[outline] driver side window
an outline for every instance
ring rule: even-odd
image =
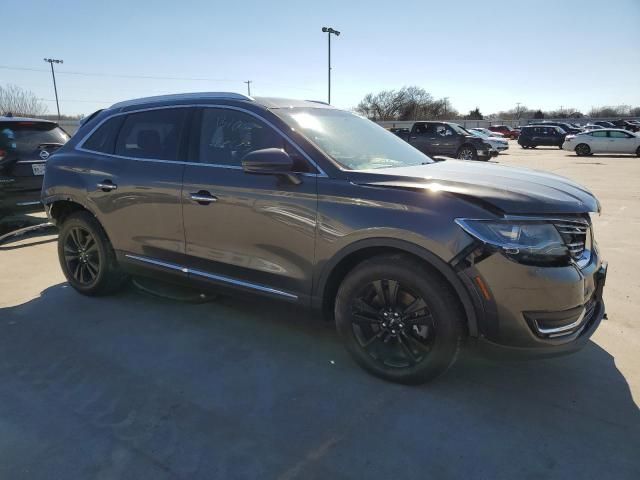
[[[243,157],[252,151],[270,148],[284,149],[291,157],[294,163],[294,172],[309,172],[308,164],[295,148],[291,145],[277,132],[257,118],[242,112],[231,110],[215,108],[203,108],[202,113],[200,131],[200,140],[198,149],[199,161],[206,164],[241,167]]]

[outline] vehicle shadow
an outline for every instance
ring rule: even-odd
[[[567,153],[566,157],[580,158],[585,160],[592,159],[608,158],[615,159],[627,159],[632,158],[637,156],[634,154],[591,154],[587,156],[579,156],[574,153]]]
[[[42,215],[12,215],[0,217],[0,251],[7,250],[11,250],[55,241],[55,238],[50,238],[43,240],[39,238],[44,235],[50,235],[56,233],[56,228],[48,223],[48,219]],[[14,242],[20,242],[19,244],[13,245]]]
[[[308,311],[268,300],[224,297],[207,304],[190,304],[150,297],[130,288],[113,297],[91,298],[81,296],[65,284],[57,284],[25,304],[0,309],[0,423],[3,433],[0,445],[0,476],[17,479],[27,466],[33,478],[45,478],[53,466],[67,473],[66,478],[100,477],[166,478],[177,476],[197,478],[391,478],[401,471],[403,478],[639,478],[640,415],[624,375],[617,369],[614,357],[593,342],[574,356],[531,362],[496,362],[467,349],[453,368],[442,378],[421,387],[394,385],[369,376],[350,360],[330,322],[314,321]]]

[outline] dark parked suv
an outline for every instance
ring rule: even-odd
[[[521,133],[518,139],[518,144],[526,149],[531,148],[535,148],[538,146],[555,146],[561,149],[567,134],[562,128],[556,126],[542,125],[530,125],[522,127]]]
[[[62,269],[71,286],[85,295],[103,295],[117,290],[131,274],[157,276],[169,281],[245,294],[259,294],[323,311],[334,320],[350,354],[368,371],[394,382],[417,383],[435,377],[452,365],[466,336],[526,354],[560,354],[583,347],[604,316],[602,293],[606,271],[592,233],[590,214],[601,210],[598,201],[588,190],[562,177],[493,164],[451,160],[436,162],[373,122],[318,102],[246,97],[238,94],[210,93],[163,96],[119,103],[92,116],[48,162],[42,196],[48,215],[60,228],[58,251]]]
[[[415,122],[411,129],[394,133],[405,140],[419,150],[428,155],[441,155],[466,160],[480,160],[485,161],[491,158],[492,146],[483,139],[471,134],[459,125],[454,123],[433,121]]]
[[[0,217],[11,214],[42,210],[40,199],[43,177],[47,160],[51,154],[68,141],[69,137],[56,123],[44,120],[13,117],[0,117]]]

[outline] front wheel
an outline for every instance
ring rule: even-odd
[[[578,156],[586,156],[590,154],[591,152],[589,145],[582,143],[580,144],[579,144],[575,147],[575,151]]]
[[[458,159],[465,160],[477,160],[477,152],[475,148],[471,146],[463,146],[459,151],[457,157]]]
[[[639,158],[640,156],[640,147],[638,147],[638,149],[636,150],[636,154]]]
[[[423,383],[442,374],[454,363],[462,344],[464,315],[458,302],[445,281],[422,266],[412,258],[398,254],[377,256],[362,263],[349,273],[340,286],[335,303],[335,314],[338,331],[347,349],[357,363],[372,374],[393,382],[412,384]]]
[[[80,211],[69,216],[61,226],[58,239],[58,255],[62,270],[70,285],[80,293],[91,296],[108,294],[113,292],[122,286],[128,277],[119,270],[113,249],[101,226],[92,214],[86,211]]]

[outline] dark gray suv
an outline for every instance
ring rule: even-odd
[[[453,363],[464,340],[471,337],[494,347],[529,354],[556,354],[574,351],[586,343],[604,316],[602,293],[606,271],[593,236],[590,214],[601,210],[592,193],[567,179],[546,173],[476,162],[452,160],[435,162],[390,132],[360,117],[319,102],[247,97],[226,92],[162,96],[123,102],[94,114],[48,162],[41,198],[52,221],[60,226],[58,257],[67,280],[79,292],[90,296],[115,292],[132,274],[161,277],[174,282],[244,294],[259,294],[323,311],[327,319],[334,319],[349,352],[365,369],[388,380],[415,384],[436,377]]]

